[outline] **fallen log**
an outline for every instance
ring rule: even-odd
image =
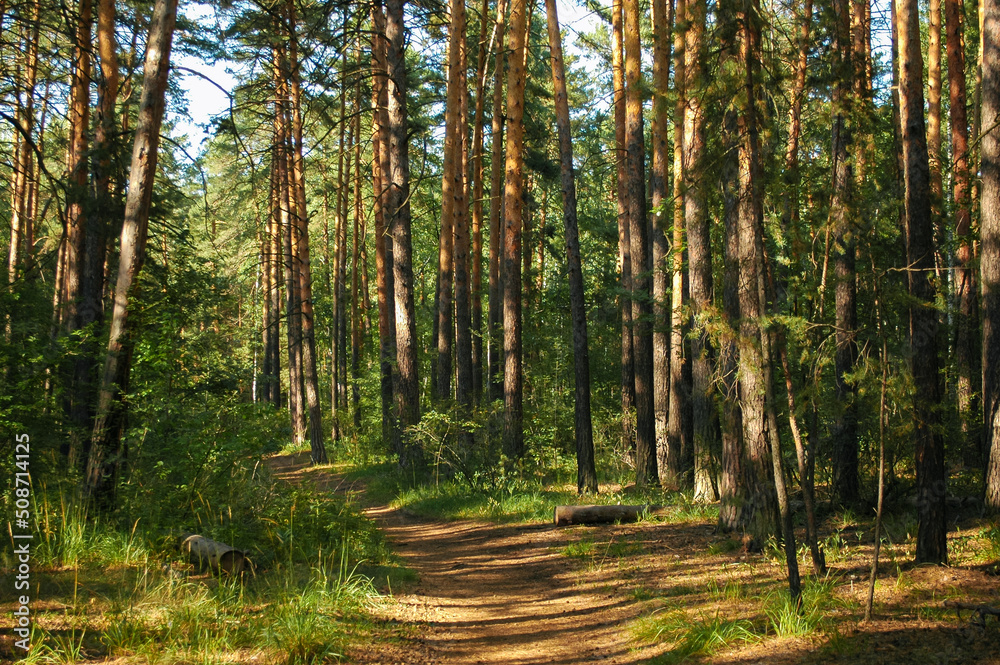
[[[986,605],[953,601],[943,601],[943,607],[951,609],[955,609],[960,619],[962,610],[969,610],[978,614],[979,620],[973,622],[984,627],[987,616],[996,616],[1000,621],[1000,608]]]
[[[238,574],[252,569],[252,564],[246,553],[223,543],[195,534],[186,534],[182,536],[181,548],[182,552],[188,555],[190,561],[201,568],[209,568],[215,573]]]
[[[554,522],[556,526],[561,526],[585,524],[597,524],[638,521],[642,515],[649,513],[656,513],[662,509],[656,506],[648,505],[571,505],[569,506],[556,506],[555,511]]]

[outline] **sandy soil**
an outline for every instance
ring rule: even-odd
[[[594,662],[621,665],[645,662],[643,657],[632,649],[622,625],[636,617],[640,608],[608,591],[602,579],[580,580],[571,561],[557,551],[575,539],[570,532],[547,525],[504,526],[466,521],[446,522],[426,520],[402,510],[373,505],[366,510],[384,532],[392,548],[419,576],[419,582],[392,597],[377,613],[389,624],[401,623],[395,639],[382,644],[367,644],[351,653],[352,662],[415,665],[431,662],[464,665],[502,663],[506,665],[551,664],[555,665]],[[331,472],[307,472],[307,456],[272,458],[272,467],[278,476],[294,482],[305,474],[319,486],[341,491],[361,491],[361,486],[348,484]]]
[[[418,572],[419,582],[393,594],[376,612],[383,624],[382,636],[350,652],[351,662],[369,664],[564,664],[597,662],[623,664],[651,662],[671,645],[644,646],[634,641],[629,626],[635,619],[659,612],[686,612],[690,620],[748,619],[764,633],[767,620],[760,606],[767,595],[783,590],[784,564],[761,555],[719,546],[726,538],[715,532],[714,525],[696,520],[557,529],[548,525],[495,525],[465,521],[449,522],[429,520],[384,506],[366,508],[407,566]],[[803,638],[768,637],[724,647],[712,656],[693,659],[703,663],[790,665],[794,663],[923,664],[967,664],[1000,665],[1000,623],[991,619],[984,629],[940,606],[945,597],[1000,606],[999,567],[958,563],[950,568],[913,566],[911,552],[884,553],[876,596],[876,618],[867,624],[861,621],[871,549],[860,526],[855,544],[829,566],[837,582],[826,628]],[[293,482],[307,477],[323,489],[363,493],[363,486],[349,484],[330,470],[309,469],[306,455],[271,458],[276,474]],[[974,528],[949,534],[954,551],[961,551]],[[585,545],[582,556],[568,557],[563,551],[571,542]]]

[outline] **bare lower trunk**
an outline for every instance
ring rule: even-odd
[[[923,67],[920,40],[918,0],[897,0],[897,16],[900,66],[900,100],[905,186],[906,241],[908,289],[910,297],[910,349],[914,388],[913,405],[918,503],[918,528],[916,558],[918,562],[943,563],[947,561],[945,498],[946,477],[942,436],[937,428],[941,394],[937,344],[938,322],[934,307],[935,289],[930,274],[934,268],[934,238],[930,199],[929,171],[923,109]],[[984,247],[989,238],[984,232]]]
[[[503,272],[504,326],[504,357],[505,361],[504,384],[505,407],[504,416],[503,449],[509,460],[519,459],[524,453],[523,423],[522,313],[521,308],[521,237],[523,218],[523,173],[525,60],[527,36],[527,4],[525,0],[513,0],[511,4],[511,37],[507,93],[506,179],[503,216],[504,232]]]
[[[303,381],[306,405],[309,417],[309,436],[312,464],[325,464],[328,460],[323,439],[322,416],[319,394],[315,344],[308,220],[305,189],[300,81],[297,41],[297,25],[294,3],[288,0],[287,11],[289,45],[290,103],[292,131],[291,172],[291,182],[294,186],[295,206],[296,214],[292,221],[297,228],[295,253],[297,261],[297,283],[298,297],[301,314],[301,332]]]
[[[403,0],[388,0],[386,20],[388,85],[388,117],[389,151],[391,169],[389,187],[389,232],[393,239],[393,256],[398,379],[395,383],[398,418],[402,429],[416,424],[420,418],[419,389],[417,362],[418,354],[413,292],[411,221],[409,197],[410,179],[407,138],[406,79],[403,43]],[[398,452],[400,466],[406,469],[420,468],[423,463],[421,450],[403,439]]]
[[[626,137],[626,113],[622,0],[612,0],[613,53],[612,57],[615,125],[615,150],[619,247],[621,334],[622,439],[624,448],[630,451],[634,450],[635,441],[634,422],[635,396],[634,361],[634,340],[632,332],[632,279],[630,225],[629,221]]]
[[[670,168],[667,131],[669,108],[667,97],[669,89],[670,44],[669,36],[673,20],[672,8],[668,13],[666,0],[655,0],[651,5],[654,36],[653,86],[655,90],[652,134],[653,152],[650,180],[652,218],[650,227],[652,251],[653,371],[653,402],[657,464],[661,484],[668,486],[681,486],[683,473],[679,446],[671,451],[669,432],[670,345],[668,292],[670,277],[667,260],[670,255],[666,233],[667,228],[666,205],[669,199],[667,177]]]
[[[716,425],[712,378],[714,371],[714,352],[704,331],[707,317],[712,304],[712,277],[711,246],[703,180],[705,141],[704,112],[702,106],[702,78],[705,44],[704,39],[706,15],[706,0],[688,0],[686,5],[687,21],[685,44],[685,87],[688,98],[684,121],[684,196],[685,220],[690,278],[690,304],[696,328],[702,331],[691,342],[692,373],[691,394],[693,447],[697,479],[699,475],[711,477],[716,445]]]
[[[978,286],[973,262],[970,204],[969,133],[966,106],[967,102],[961,1],[957,0],[945,0],[947,60],[948,66],[950,122],[953,168],[954,234],[958,244],[955,254],[954,297],[957,305],[956,362],[958,411],[964,438],[963,446],[965,462],[972,467],[982,467],[981,430],[975,416],[981,391],[980,361],[976,341],[978,325]]]
[[[547,18],[559,143],[563,205],[572,320],[575,382],[575,434],[577,457],[577,488],[579,493],[598,491],[598,487],[594,457],[593,431],[591,418],[589,356],[586,313],[578,228],[576,193],[569,114],[560,34],[555,0],[546,0]]]
[[[98,501],[113,497],[113,472],[118,462],[120,424],[125,410],[122,395],[127,386],[130,366],[131,344],[128,340],[129,307],[143,262],[148,228],[148,217],[156,169],[159,132],[163,116],[170,53],[178,0],[157,0],[151,23],[129,180],[130,184],[121,239],[121,250],[110,335],[101,384],[98,407],[84,482],[85,494]]]

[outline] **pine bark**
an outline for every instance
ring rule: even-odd
[[[954,233],[958,246],[955,252],[954,295],[957,304],[956,347],[956,388],[959,417],[964,438],[963,446],[966,463],[974,467],[982,467],[981,429],[975,417],[981,386],[980,359],[977,352],[978,306],[978,286],[973,263],[973,238],[971,226],[970,191],[969,135],[962,16],[962,3],[958,0],[945,0],[946,44],[949,92],[950,130],[952,149]]]
[[[292,221],[297,227],[295,251],[297,268],[296,285],[300,310],[303,380],[306,406],[308,410],[311,458],[312,464],[325,464],[328,460],[323,439],[322,412],[319,394],[315,342],[309,238],[308,215],[306,200],[303,150],[302,99],[298,53],[297,22],[293,0],[287,2],[289,77],[290,81],[291,143],[291,182],[294,186],[295,216]]]
[[[691,392],[693,451],[695,461],[696,495],[707,495],[712,475],[712,458],[714,454],[716,437],[715,411],[712,380],[714,369],[714,353],[705,330],[712,303],[712,270],[710,234],[702,179],[705,148],[705,132],[703,103],[706,8],[706,0],[688,0],[686,7],[687,27],[685,38],[685,89],[687,97],[684,124],[684,207],[690,281],[690,307],[694,316],[696,329],[701,331],[691,342],[692,374]]]
[[[667,0],[654,0],[651,5],[651,17],[653,28],[653,82],[654,90],[652,136],[653,150],[650,180],[652,218],[650,227],[652,252],[653,368],[653,404],[655,428],[655,446],[660,483],[665,486],[681,486],[682,466],[679,446],[671,451],[669,432],[670,345],[668,296],[670,276],[667,264],[669,245],[666,233],[669,158],[668,137],[669,107],[668,103],[670,58],[670,32],[673,22],[673,10],[667,11]]]
[[[981,196],[981,249],[980,261],[982,297],[982,350],[984,439],[987,461],[985,503],[992,512],[1000,512],[1000,129],[994,128],[984,134],[982,139],[981,156],[982,189]],[[984,0],[983,6],[982,117],[987,118],[1000,117],[1000,3],[995,0]]]
[[[35,115],[34,108],[38,66],[38,54],[40,23],[40,0],[35,0],[30,22],[25,26],[23,90],[18,90],[14,164],[10,225],[11,229],[8,251],[8,283],[12,285],[18,279],[25,252],[30,252],[30,245],[26,242],[33,222],[31,193],[34,183],[34,150],[38,145],[31,145]]]
[[[524,454],[523,421],[522,311],[521,306],[521,236],[523,223],[524,101],[528,3],[524,0],[511,0],[511,38],[508,65],[507,102],[507,125],[503,222],[504,226],[503,279],[504,359],[504,412],[503,449],[506,456],[513,461],[518,459]]]
[[[485,98],[488,57],[495,32],[489,28],[489,0],[484,0],[480,9],[479,36],[475,89],[475,102],[473,122],[473,139],[471,152],[472,208],[471,233],[472,253],[471,264],[473,398],[475,403],[480,403],[483,395],[483,318],[482,295],[483,281],[482,276],[484,201],[484,170],[483,163]],[[487,32],[492,34],[487,41]]]
[[[906,249],[908,287],[911,303],[909,308],[911,368],[914,383],[913,408],[918,504],[918,525],[916,561],[927,563],[947,563],[945,502],[946,488],[943,442],[938,428],[941,393],[937,347],[938,319],[934,308],[935,290],[932,279],[934,267],[934,237],[930,198],[930,177],[924,118],[923,67],[920,37],[918,0],[896,0],[897,35],[899,40],[900,106],[905,185]],[[984,233],[984,248],[990,239]]]
[[[670,315],[671,319],[669,368],[670,374],[668,421],[668,449],[679,450],[681,458],[688,460],[688,466],[692,467],[696,500],[712,502],[716,499],[715,487],[703,461],[694,459],[691,432],[691,366],[686,337],[689,321],[685,310],[687,302],[687,274],[685,268],[685,253],[686,237],[684,200],[685,180],[684,157],[685,153],[684,122],[686,99],[685,50],[687,17],[685,0],[674,0],[674,36],[673,47],[675,103],[673,121],[673,223],[670,254],[671,288]]]
[[[451,0],[447,71],[447,95],[445,113],[445,138],[443,159],[442,198],[438,257],[437,302],[437,343],[435,399],[446,400],[452,398],[452,348],[456,333],[453,327],[454,264],[455,222],[459,207],[464,206],[463,176],[461,172],[461,133],[465,125],[461,113],[461,50],[460,41],[464,39],[465,8],[463,0]]]
[[[488,351],[488,371],[489,397],[492,402],[503,398],[503,372],[501,368],[503,341],[503,287],[501,269],[503,249],[503,230],[501,219],[503,205],[504,155],[504,115],[503,111],[504,93],[503,79],[505,56],[504,48],[506,0],[498,0],[496,20],[497,36],[497,46],[494,63],[494,80],[491,125],[491,169],[489,270]]]
[[[561,39],[555,0],[546,0],[546,6],[557,125],[559,141],[561,188],[569,281],[574,360],[575,398],[574,406],[577,461],[577,493],[598,492],[598,485],[594,457],[593,429],[591,415],[589,353],[585,300],[577,216],[577,203],[569,113]]]
[[[132,345],[129,339],[129,325],[130,305],[135,295],[136,281],[143,265],[148,228],[149,211],[155,177],[160,131],[164,111],[170,53],[177,11],[177,0],[157,0],[151,21],[129,180],[130,185],[126,202],[114,306],[95,422],[84,482],[85,495],[97,501],[106,503],[114,494],[114,472],[118,462],[120,427],[125,409],[122,399],[128,384]]]
[[[634,340],[632,332],[632,279],[630,225],[628,207],[628,160],[626,146],[626,112],[622,0],[612,0],[612,58],[615,134],[615,152],[619,248],[621,332],[622,441],[625,449],[632,451],[635,445],[634,416],[635,405]]]
[[[388,199],[388,187],[391,170],[388,145],[388,98],[386,60],[385,18],[381,1],[372,3],[372,14],[374,30],[373,40],[373,165],[376,282],[378,310],[380,385],[383,441],[391,445],[393,450],[399,450],[399,432],[392,414],[393,392],[393,379],[392,370],[395,359],[395,312],[391,302],[394,296],[392,249],[392,238],[387,233]]]
[[[360,431],[362,422],[360,385],[361,379],[361,357],[363,353],[363,304],[361,298],[361,278],[360,271],[361,249],[365,242],[365,234],[362,207],[361,152],[361,114],[357,113],[354,120],[354,131],[357,138],[354,148],[354,202],[351,270],[351,393],[353,424],[356,432]],[[359,79],[356,84],[355,93],[356,104],[361,105],[361,84]]]
[[[287,401],[292,427],[293,441],[298,445],[304,442],[306,427],[303,382],[301,310],[297,285],[297,267],[295,254],[297,229],[293,221],[294,198],[291,194],[289,120],[287,81],[287,63],[284,51],[278,44],[274,48],[275,113],[274,162],[271,167],[277,170],[277,200],[282,238],[282,264],[285,290],[286,338],[289,384]]]
[[[833,93],[834,111],[832,141],[833,172],[832,176],[833,188],[829,219],[834,246],[836,343],[835,358],[835,391],[838,407],[831,433],[833,448],[833,490],[837,501],[844,505],[856,505],[859,500],[857,415],[856,410],[856,387],[848,378],[854,370],[857,354],[855,332],[857,327],[855,266],[856,254],[853,190],[854,173],[850,151],[853,137],[850,118],[854,104],[856,64],[864,56],[853,48],[849,0],[836,0],[833,6],[836,22],[837,78]]]
[[[455,159],[456,163],[454,237],[456,391],[457,401],[464,406],[465,418],[470,418],[473,401],[472,307],[471,298],[470,269],[471,237],[466,175],[468,158],[468,144],[466,126],[468,96],[466,75],[467,61],[466,11],[464,0],[453,0],[452,29],[455,35],[455,45],[458,51],[458,69],[456,82],[458,87],[458,112],[456,118],[456,130]],[[464,449],[471,445],[471,434],[463,429],[459,442]]]
[[[650,261],[645,188],[645,157],[641,84],[641,48],[639,30],[640,21],[638,0],[623,0],[625,64],[627,183],[632,275],[632,323],[636,416],[636,485],[641,486],[659,485],[656,454],[653,383],[653,339],[651,321],[651,302],[652,281]]]
[[[397,374],[395,383],[398,424],[403,431],[420,420],[419,388],[417,360],[418,354],[413,286],[411,220],[409,196],[410,184],[406,90],[406,70],[404,57],[403,0],[388,0],[386,21],[388,85],[388,123],[390,167],[388,206],[388,228],[393,240],[393,261],[396,322]],[[424,465],[421,449],[403,439],[397,452],[400,464],[405,469],[416,469]]]

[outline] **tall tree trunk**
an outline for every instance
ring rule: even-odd
[[[690,403],[690,354],[685,353],[687,342],[685,333],[689,319],[686,315],[687,283],[685,268],[685,249],[686,241],[684,195],[685,180],[684,171],[685,142],[684,137],[684,117],[686,106],[685,46],[687,18],[685,0],[673,0],[674,12],[674,86],[676,98],[673,121],[673,228],[671,240],[671,319],[669,368],[670,374],[668,422],[669,438],[668,449],[679,450],[681,459],[688,460],[684,466],[693,468],[693,479],[696,501],[715,501],[716,493],[708,467],[693,457],[693,446],[690,435],[691,420]]]
[[[155,175],[160,131],[163,115],[171,46],[177,11],[177,0],[157,0],[151,22],[129,180],[130,185],[126,202],[114,306],[95,423],[84,483],[85,494],[97,501],[105,501],[113,496],[114,486],[113,470],[117,467],[121,424],[125,409],[123,394],[127,390],[132,344],[129,339],[128,323],[130,304],[135,295],[136,281],[143,264],[148,227],[148,217]]]
[[[651,17],[653,28],[653,61],[654,111],[652,131],[653,157],[650,179],[652,218],[650,227],[652,248],[653,368],[653,404],[655,428],[655,447],[661,484],[668,486],[681,486],[683,473],[679,445],[671,452],[669,432],[670,343],[668,303],[669,275],[666,263],[669,253],[666,218],[669,160],[668,140],[670,45],[670,32],[673,22],[672,2],[668,11],[667,0],[653,0],[651,7]]]
[[[279,339],[281,311],[280,299],[281,257],[281,221],[279,205],[278,178],[277,170],[272,167],[270,177],[269,212],[265,237],[264,260],[264,269],[266,274],[264,336],[265,354],[268,359],[265,365],[265,399],[276,409],[280,408],[280,372],[281,368]],[[274,156],[277,146],[272,146],[272,164],[276,162]]]
[[[857,388],[848,377],[853,373],[857,354],[855,332],[857,325],[856,302],[856,252],[853,196],[852,187],[854,177],[850,152],[852,140],[850,118],[854,107],[852,95],[857,69],[854,63],[864,57],[852,47],[851,15],[849,0],[836,0],[834,7],[836,22],[837,81],[833,93],[834,114],[831,151],[833,160],[833,194],[831,202],[829,223],[834,241],[836,342],[835,361],[835,388],[839,408],[832,428],[833,458],[833,491],[838,501],[845,505],[855,505],[859,500],[857,418],[855,402]]]
[[[438,257],[437,304],[437,327],[436,340],[437,348],[435,397],[439,400],[451,399],[452,388],[452,344],[455,337],[452,315],[454,310],[453,295],[455,223],[459,208],[464,205],[463,175],[461,171],[461,137],[465,124],[461,112],[461,43],[464,39],[465,9],[463,0],[450,0],[450,13],[447,76],[447,94],[445,114],[445,137],[443,161],[442,198]]]
[[[994,512],[1000,512],[1000,129],[992,127],[982,137],[981,158],[982,185],[981,202],[981,236],[982,342],[984,440],[987,463],[985,496],[987,507]],[[984,0],[983,11],[982,114],[984,118],[1000,117],[1000,3],[995,0]]]
[[[723,125],[725,152],[721,169],[725,242],[722,303],[725,323],[719,344],[719,352],[716,366],[721,386],[719,425],[721,441],[721,460],[718,485],[720,497],[719,525],[722,531],[732,531],[741,528],[741,507],[746,503],[748,487],[744,481],[744,461],[743,429],[739,383],[739,341],[741,263],[740,252],[740,154],[739,150],[740,130],[738,109],[728,108],[724,116]],[[724,24],[724,55],[730,66],[739,63],[739,44],[737,39],[736,18],[732,13],[735,8],[731,5],[720,13],[720,23]]]
[[[11,211],[11,228],[8,258],[8,283],[13,284],[18,278],[25,251],[31,251],[27,242],[34,219],[31,214],[34,165],[34,147],[30,143],[34,129],[34,116],[35,92],[37,76],[40,21],[40,0],[35,0],[30,21],[25,27],[24,83],[17,100],[17,124],[15,143],[17,147],[15,151]]]
[[[69,142],[67,158],[68,179],[66,196],[67,206],[65,223],[66,251],[61,300],[62,308],[60,319],[64,331],[68,333],[76,329],[84,261],[85,242],[87,234],[88,164],[87,156],[89,144],[91,62],[92,0],[79,0],[78,8],[79,16],[74,48],[74,64],[71,76],[69,114]]]
[[[297,285],[297,268],[295,252],[297,229],[292,220],[292,207],[295,197],[291,194],[289,166],[290,161],[289,120],[287,81],[287,66],[284,53],[280,46],[274,46],[274,72],[276,96],[275,105],[275,162],[271,167],[277,169],[278,204],[282,242],[283,274],[285,285],[285,302],[289,384],[287,400],[292,427],[293,441],[298,445],[304,442],[306,426],[303,387],[302,341],[301,310]]]
[[[962,3],[958,0],[945,0],[946,45],[949,86],[949,99],[953,178],[954,232],[958,246],[955,252],[954,295],[957,304],[956,363],[958,412],[964,437],[963,446],[966,463],[974,467],[982,467],[981,431],[975,418],[981,379],[976,343],[978,320],[977,280],[972,264],[973,259],[970,204],[969,134],[966,104],[967,104],[962,16]]]
[[[80,0],[74,57],[74,67],[71,77],[69,119],[68,177],[66,195],[66,262],[63,275],[64,290],[61,300],[63,307],[62,330],[67,334],[82,330],[97,320],[99,300],[96,304],[93,298],[96,277],[93,273],[97,262],[92,251],[98,240],[103,220],[95,216],[88,186],[89,165],[90,103],[92,36],[92,0]],[[69,458],[70,466],[77,466],[90,421],[91,398],[89,364],[87,358],[75,357],[67,360],[62,370],[65,386],[63,397],[64,409],[71,424]],[[20,153],[28,152],[29,146],[22,140]],[[95,351],[85,346],[80,351],[84,356]]]
[[[635,398],[635,385],[631,298],[632,288],[631,246],[628,204],[628,190],[626,136],[626,112],[622,0],[612,0],[612,57],[615,133],[615,151],[619,248],[621,331],[622,440],[626,450],[634,450],[635,441],[634,422]]]
[[[744,474],[746,500],[742,507],[740,521],[758,545],[762,545],[768,537],[780,533],[775,488],[784,489],[783,478],[775,478],[774,473],[781,473],[778,449],[773,450],[768,437],[766,398],[771,391],[767,369],[769,365],[767,334],[761,323],[765,314],[763,300],[763,177],[759,143],[760,127],[757,109],[757,72],[760,61],[759,5],[753,0],[744,0],[741,21],[741,58],[744,69],[744,105],[739,120],[739,253],[740,351],[739,390],[745,455]],[[798,595],[798,576],[796,567],[792,595]],[[794,538],[789,530],[792,548],[791,566],[794,566]]]
[[[417,363],[418,353],[413,288],[411,221],[409,194],[410,180],[407,138],[406,71],[404,57],[403,0],[388,0],[386,21],[388,85],[388,123],[390,167],[388,206],[388,228],[393,240],[393,260],[396,321],[397,374],[394,386],[396,391],[397,415],[401,429],[414,425],[420,420],[419,388]],[[419,448],[403,440],[398,451],[400,466],[407,470],[423,466],[422,453]]]
[[[301,312],[303,382],[309,418],[309,438],[312,464],[325,464],[328,460],[323,439],[322,418],[315,351],[314,317],[312,299],[312,279],[310,261],[308,214],[306,200],[303,152],[302,101],[298,55],[297,22],[293,0],[288,0],[287,13],[289,44],[290,103],[292,130],[291,172],[294,189],[296,214],[293,223],[297,226],[296,245],[298,299]]]
[[[934,268],[934,239],[929,192],[930,180],[923,110],[923,69],[920,36],[918,0],[896,0],[900,67],[900,101],[905,187],[906,243],[908,288],[910,297],[910,349],[914,388],[913,405],[918,503],[918,528],[916,558],[917,562],[942,563],[947,562],[945,499],[946,477],[942,436],[937,429],[941,394],[937,344],[938,322],[934,307],[935,291],[931,273]],[[988,235],[984,234],[984,247],[988,242]]]
[[[348,125],[347,141],[344,147],[344,166],[343,185],[340,192],[340,207],[339,220],[336,232],[336,249],[337,327],[336,331],[337,359],[337,398],[341,408],[345,411],[345,416],[349,416],[348,397],[348,341],[347,262],[348,226],[350,202],[350,187],[353,159],[353,147],[357,140],[354,129],[354,123],[350,121],[345,112],[341,116],[341,122]],[[342,66],[347,69],[346,51]],[[346,100],[347,92],[346,85],[344,95]]]
[[[483,165],[485,100],[487,60],[495,30],[489,30],[488,18],[489,12],[489,0],[483,0],[480,13],[474,112],[473,123],[472,164],[472,213],[471,232],[472,236],[471,279],[472,305],[472,345],[473,398],[477,405],[481,401],[483,390],[482,264],[483,252],[483,239],[482,234],[484,211],[484,170]],[[489,47],[486,35],[488,30],[491,34]]]
[[[353,422],[356,433],[361,429],[360,363],[363,352],[363,326],[359,266],[361,250],[365,240],[362,212],[361,149],[361,114],[357,113],[354,120],[354,131],[357,138],[354,147],[354,208],[351,271],[352,275],[351,320],[351,393]],[[361,102],[361,84],[358,78],[355,89],[355,99],[358,106]]]
[[[589,356],[585,300],[578,230],[576,193],[569,114],[562,50],[562,44],[555,0],[546,0],[546,6],[557,125],[559,141],[561,185],[570,293],[574,359],[575,391],[575,436],[577,456],[577,487],[579,493],[598,491],[594,454],[593,432],[591,414]]]
[[[943,202],[941,104],[942,77],[941,72],[941,0],[928,0],[928,42],[927,57],[928,89],[927,139],[929,158],[932,215],[935,228],[935,238],[939,243],[944,239],[943,226]],[[939,279],[945,267],[940,251],[936,248],[936,268]],[[857,54],[859,59],[864,54]]]
[[[502,271],[503,285],[504,357],[504,402],[503,450],[509,459],[517,461],[524,453],[523,422],[522,312],[521,307],[521,240],[523,217],[523,201],[524,127],[523,123],[527,36],[527,0],[511,0],[511,38],[508,65],[507,104],[506,170],[503,217],[504,231],[504,246]]]
[[[465,407],[465,417],[470,419],[473,400],[473,375],[470,266],[471,243],[466,178],[468,157],[467,122],[467,60],[466,13],[464,0],[453,0],[452,29],[456,36],[455,44],[459,52],[457,79],[459,101],[456,125],[455,163],[458,176],[455,181],[454,253],[456,389],[458,402]],[[471,433],[463,430],[459,439],[464,449],[472,446]]]
[[[687,96],[684,125],[684,168],[685,172],[684,193],[685,220],[690,278],[690,302],[696,328],[701,331],[692,341],[692,387],[691,392],[693,445],[697,477],[711,477],[712,459],[715,448],[715,410],[712,384],[714,353],[705,330],[706,319],[712,304],[712,273],[711,246],[703,180],[705,143],[704,111],[702,106],[705,44],[706,0],[688,0],[686,5],[687,27],[685,38],[685,92]],[[708,489],[702,488],[701,495]]]
[[[638,0],[623,0],[625,63],[627,180],[632,272],[632,307],[636,424],[636,486],[658,485],[653,397],[653,347],[650,297],[652,292],[645,190],[645,161],[641,85],[641,54]]]
[[[395,361],[395,313],[391,303],[394,293],[392,255],[392,238],[388,235],[386,222],[389,214],[387,188],[391,172],[389,161],[387,91],[385,55],[386,51],[385,20],[381,0],[372,3],[372,11],[374,30],[373,55],[373,170],[376,275],[379,330],[379,350],[382,427],[383,441],[392,445],[394,450],[399,450],[399,432],[392,414],[393,386],[392,368]]]
[[[503,204],[504,157],[503,135],[504,119],[503,108],[504,94],[503,79],[505,56],[504,42],[505,34],[505,16],[507,0],[498,0],[496,23],[498,37],[494,65],[494,80],[491,128],[491,189],[490,222],[488,335],[489,339],[488,362],[489,397],[492,402],[503,398],[503,372],[501,368],[503,341],[503,291],[501,268],[504,238],[501,219]]]

